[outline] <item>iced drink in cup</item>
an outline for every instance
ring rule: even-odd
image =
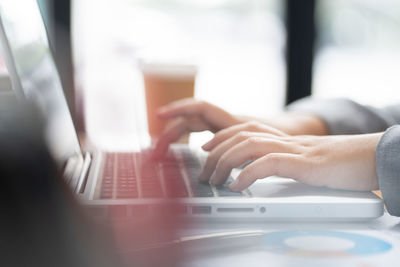
[[[149,133],[153,143],[161,135],[167,123],[167,122],[158,118],[157,111],[160,107],[177,100],[194,96],[195,78],[197,73],[197,69],[196,65],[184,64],[148,63],[142,63],[141,68],[144,79],[147,114],[148,125]]]

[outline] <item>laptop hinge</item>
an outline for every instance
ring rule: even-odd
[[[82,167],[82,171],[79,178],[76,189],[75,190],[76,193],[83,193],[85,189],[87,183],[89,172],[91,161],[91,156],[89,152],[86,152],[84,158],[84,162]]]

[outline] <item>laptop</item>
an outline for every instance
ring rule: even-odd
[[[15,92],[22,101],[33,101],[39,106],[46,118],[46,138],[50,151],[58,163],[64,170],[64,179],[83,204],[88,205],[95,210],[99,217],[107,216],[111,208],[121,207],[121,217],[137,217],[137,210],[141,208],[144,214],[157,212],[156,204],[165,201],[178,201],[183,204],[179,215],[185,217],[224,220],[265,220],[359,221],[377,218],[383,214],[383,201],[371,192],[340,191],[308,186],[289,179],[275,177],[259,180],[243,192],[231,192],[226,185],[214,186],[198,182],[197,178],[204,160],[197,151],[191,149],[186,145],[173,145],[165,158],[159,161],[150,160],[151,149],[126,153],[100,151],[96,149],[89,152],[81,149],[63,91],[59,76],[50,50],[45,28],[36,0],[0,0],[0,27],[1,51],[12,79]],[[241,171],[235,168],[227,184]]]

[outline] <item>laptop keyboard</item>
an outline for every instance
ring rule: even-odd
[[[99,195],[99,199],[121,199],[144,198],[162,198],[207,197],[221,196],[222,197],[238,197],[242,196],[242,192],[232,192],[227,186],[231,181],[231,177],[225,185],[216,186],[212,186],[207,183],[201,183],[197,178],[202,168],[201,164],[197,157],[187,148],[179,147],[177,153],[170,153],[161,160],[155,160],[151,158],[151,151],[147,150],[137,153],[106,153]]]

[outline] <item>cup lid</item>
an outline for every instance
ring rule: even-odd
[[[192,77],[196,75],[199,68],[194,64],[183,62],[159,61],[148,61],[140,60],[138,63],[140,70],[145,74],[150,74],[166,76],[181,77]]]

